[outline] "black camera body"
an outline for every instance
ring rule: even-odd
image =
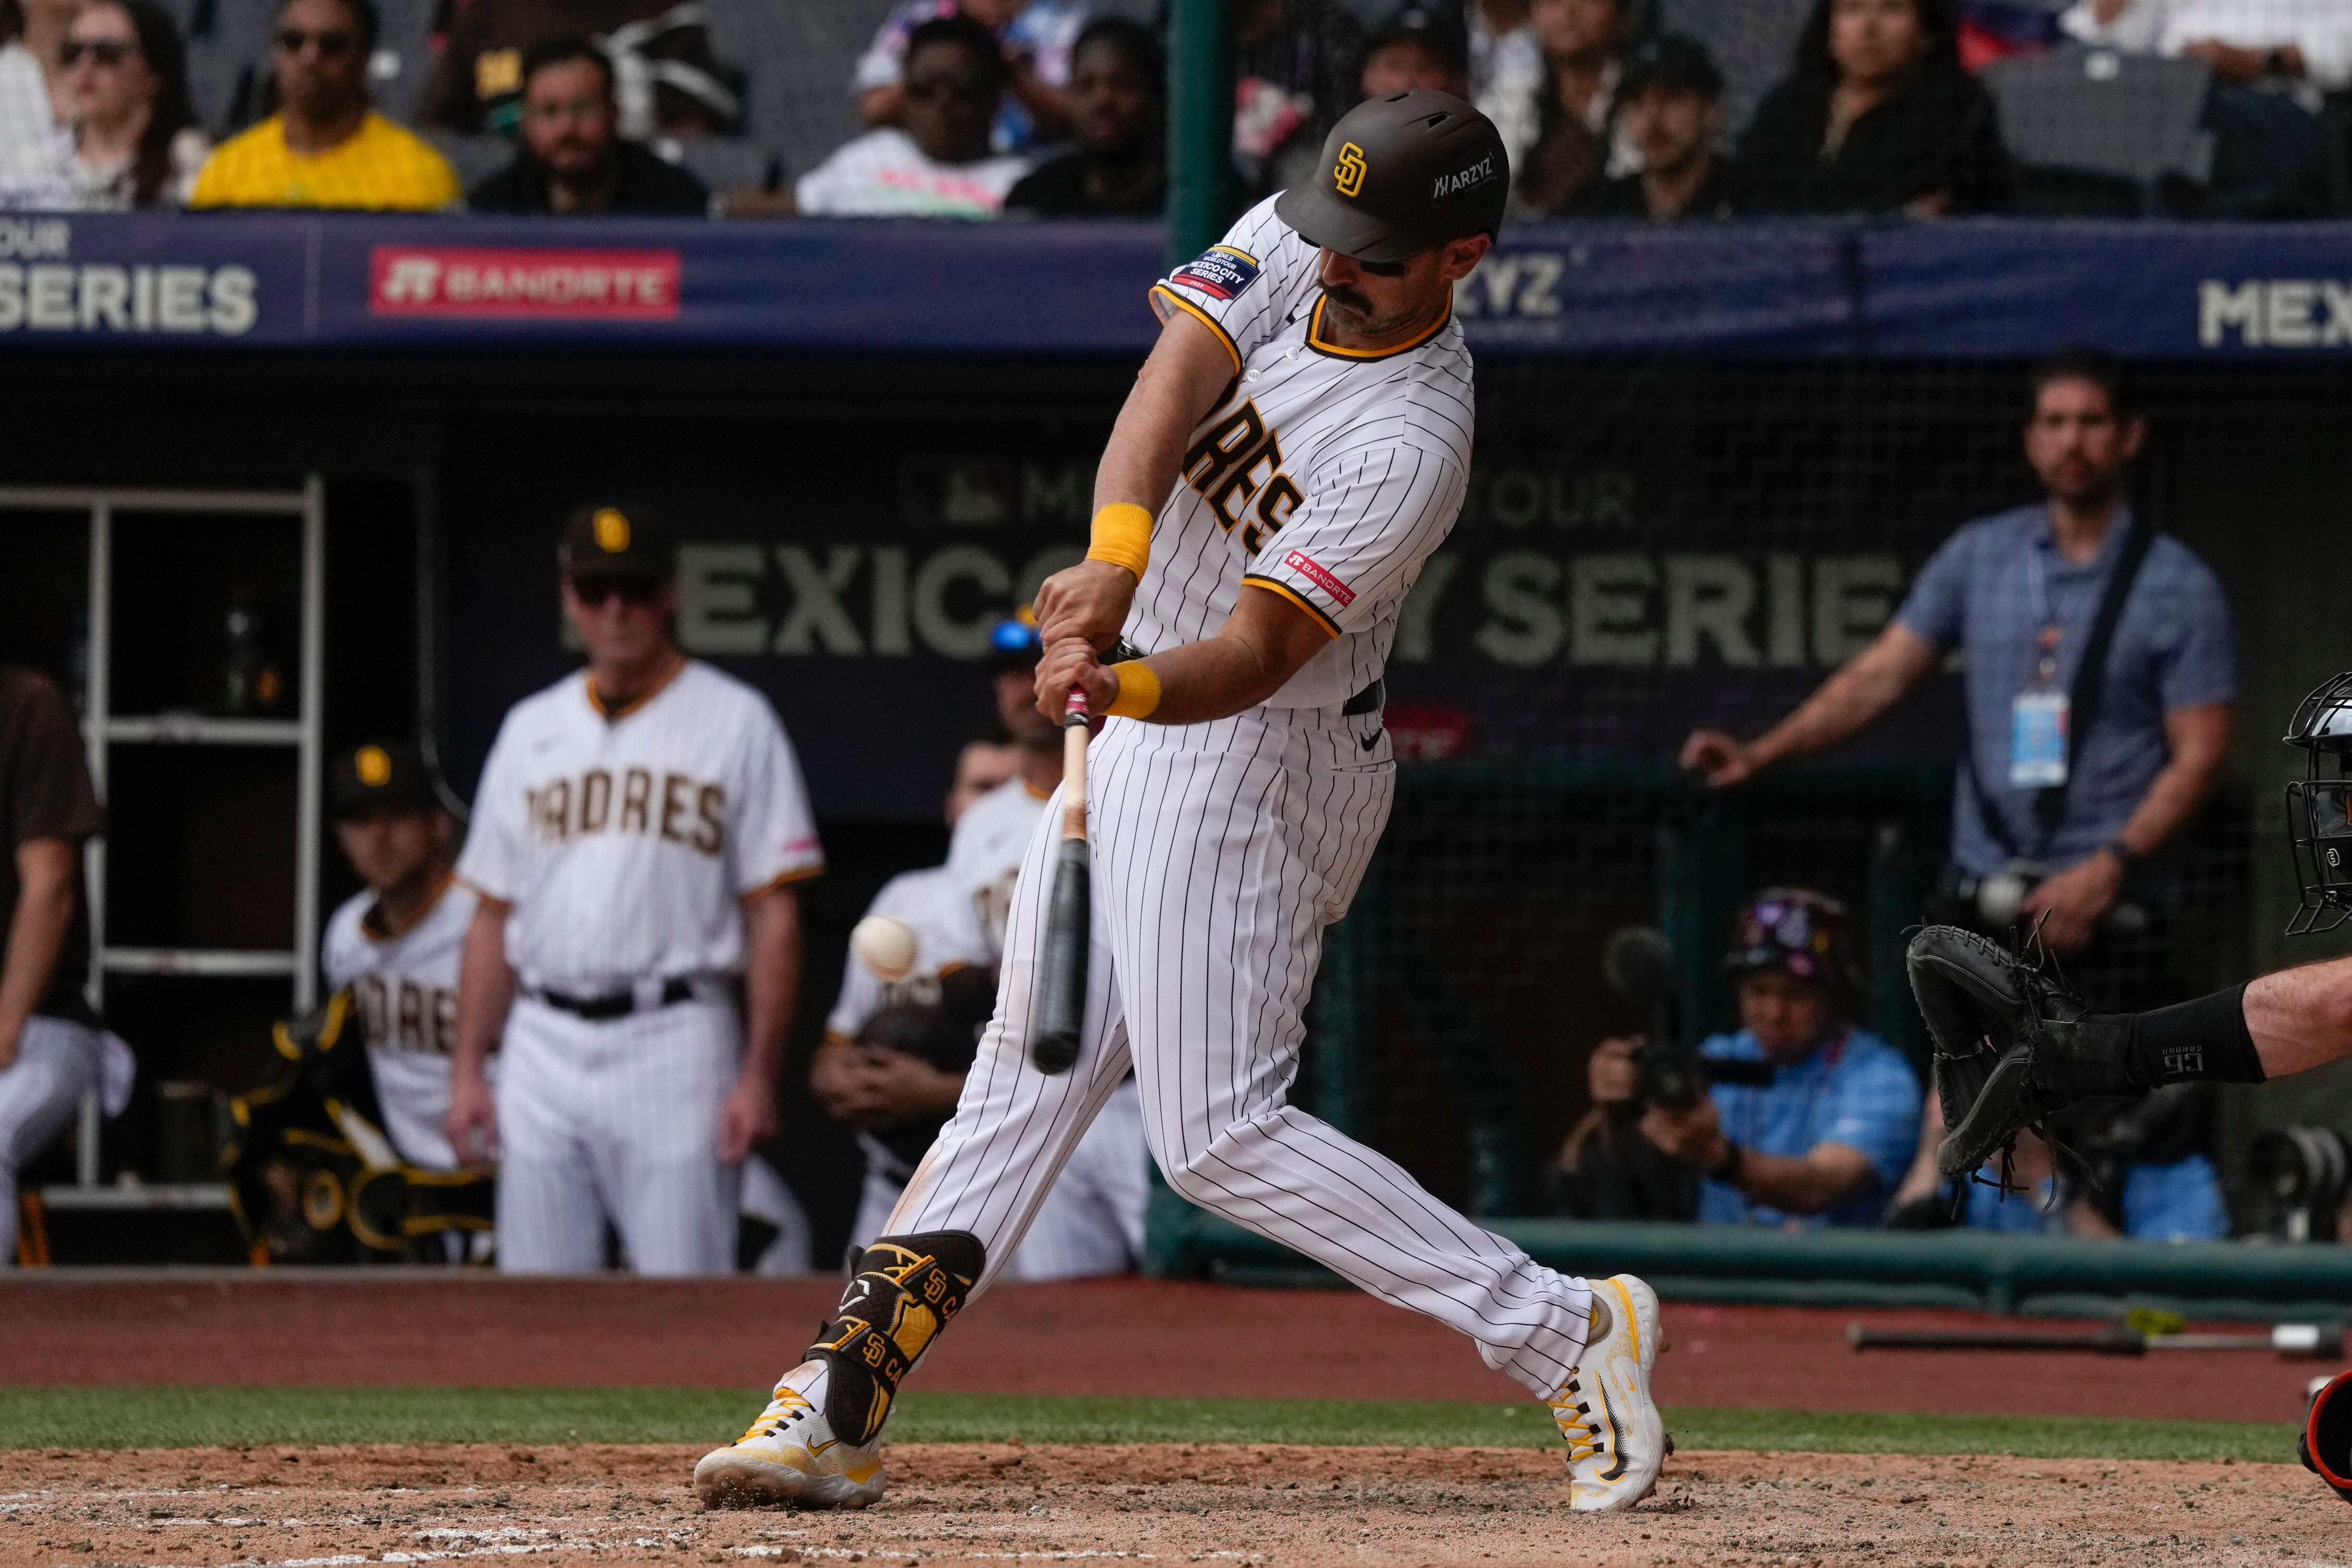
[[[1695,1110],[1713,1084],[1721,1083],[1760,1088],[1769,1087],[1776,1080],[1777,1069],[1769,1063],[1708,1058],[1681,1041],[1669,1038],[1651,1042],[1635,1054],[1639,1081],[1635,1103],[1639,1106],[1655,1105],[1676,1113]]]

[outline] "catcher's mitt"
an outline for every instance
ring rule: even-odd
[[[1929,926],[1912,939],[1906,964],[1916,999],[1935,1039],[1934,1080],[1948,1131],[1937,1151],[1938,1168],[1947,1176],[1966,1176],[2028,1128],[2041,1129],[2050,1116],[2084,1097],[2131,1092],[2121,1075],[2119,1021],[2087,1018],[2084,1004],[2053,973],[2018,958],[1982,936],[1951,926]]]

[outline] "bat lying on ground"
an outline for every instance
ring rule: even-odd
[[[2264,1332],[2147,1334],[2123,1323],[2088,1331],[2007,1331],[1880,1330],[1857,1323],[1849,1324],[1848,1338],[1853,1350],[2081,1351],[2110,1355],[2137,1356],[2151,1351],[2268,1350],[2292,1359],[2334,1359],[2342,1355],[2345,1333],[2341,1324],[2280,1324]]]

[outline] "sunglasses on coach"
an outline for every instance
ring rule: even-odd
[[[575,579],[572,583],[572,591],[582,603],[593,608],[600,608],[616,595],[625,605],[635,607],[649,606],[659,600],[667,584],[654,577],[630,576]]]
[[[306,32],[292,28],[283,28],[275,33],[275,45],[279,51],[291,55],[299,55],[307,46],[314,47],[320,57],[327,58],[340,58],[351,53],[357,44],[356,35],[347,31]]]
[[[68,39],[60,47],[59,57],[62,64],[69,68],[86,58],[96,66],[110,68],[119,65],[137,51],[137,44],[131,40],[110,38],[93,39]]]

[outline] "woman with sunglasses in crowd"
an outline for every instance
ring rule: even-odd
[[[68,125],[52,139],[47,160],[20,164],[0,182],[0,204],[16,209],[117,211],[184,205],[208,150],[207,139],[196,125],[186,79],[184,50],[173,21],[153,0],[89,0],[77,13],[59,48]]]

